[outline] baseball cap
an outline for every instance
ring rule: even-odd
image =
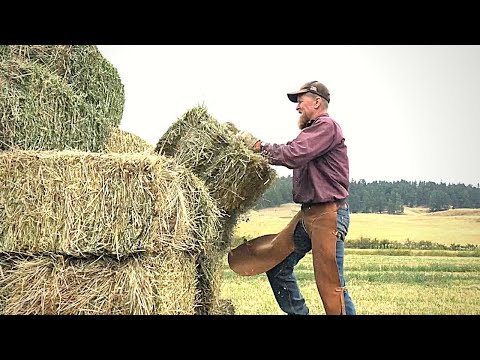
[[[330,94],[326,86],[321,83],[317,81],[310,81],[312,82],[308,82],[301,86],[300,90],[294,92],[288,93],[287,94],[288,97],[290,101],[294,102],[298,102],[298,95],[303,94],[308,92],[313,93],[321,97],[327,101],[329,104],[330,100]]]

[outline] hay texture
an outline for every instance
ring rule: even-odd
[[[220,251],[203,254],[200,254],[196,257],[197,289],[195,314],[200,315],[209,315],[234,314],[235,310],[233,304],[227,299],[223,299],[220,297],[221,293],[221,287],[223,275],[224,253]]]
[[[195,304],[195,266],[193,257],[181,252],[168,251],[154,256],[132,256],[119,260],[106,257],[94,259],[77,259],[54,254],[32,257],[0,254],[0,271],[3,267],[3,275],[0,282],[0,293],[4,293],[1,311],[4,314],[24,315],[29,314],[90,315],[111,315],[194,314]]]
[[[104,118],[97,115],[93,106],[85,102],[83,98],[75,94],[70,87],[57,76],[49,72],[41,66],[19,59],[0,60],[0,150],[10,149],[51,150],[76,149],[86,151],[100,151],[103,147],[110,128]]]
[[[125,131],[119,128],[113,128],[111,131],[109,136],[106,141],[105,148],[105,152],[133,153],[139,152],[149,154],[155,154],[154,150],[154,146],[150,144],[140,137],[127,131]]]
[[[245,142],[243,137],[237,136],[238,130],[230,124],[222,124],[208,114],[206,107],[198,106],[188,111],[171,126],[156,144],[155,151],[161,154],[173,157],[176,162],[190,169],[200,178],[204,180],[212,196],[225,216],[235,222],[237,215],[245,212],[253,207],[264,192],[271,184],[276,175],[275,171],[262,156],[252,151]]]
[[[7,277],[9,273],[12,269],[14,265],[14,261],[15,257],[10,254],[6,253],[0,253],[0,315],[4,313],[5,305],[8,299],[8,293],[5,285],[6,285],[7,281]]]
[[[0,151],[0,252],[53,253],[81,257],[111,255],[118,257],[140,252],[161,252],[168,248],[194,252],[205,251],[218,241],[220,213],[204,184],[188,170],[163,156],[158,155],[110,153],[106,154],[69,151]]]
[[[235,306],[231,299],[228,299],[221,298],[217,299],[209,315],[235,315],[236,311]]]
[[[78,95],[91,105],[99,116],[106,118],[107,123],[115,126],[119,126],[123,113],[125,99],[124,88],[117,70],[101,53],[95,45],[4,45],[0,52],[0,57],[7,58],[19,58],[43,66],[51,73],[56,75],[61,79]]]

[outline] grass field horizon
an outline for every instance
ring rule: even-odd
[[[347,281],[347,287],[354,301],[358,315],[480,315],[480,258],[471,256],[460,257],[455,255],[462,251],[442,251],[442,256],[437,256],[437,251],[412,252],[408,256],[403,252],[361,249],[345,249],[345,277]],[[401,215],[375,214],[351,214],[350,228],[346,241],[360,238],[385,239],[392,241],[404,242],[408,240],[414,242],[429,241],[446,245],[455,244],[467,244],[480,245],[480,209],[452,209],[447,211],[432,213],[423,208],[405,208],[405,213]],[[230,269],[225,258],[221,291],[221,297],[232,301],[236,315],[282,315],[283,313],[277,305],[265,274],[248,277],[239,276]],[[299,209],[297,204],[285,204],[278,207],[251,211],[242,218],[235,230],[235,237],[241,241],[265,234],[279,232]],[[312,315],[323,315],[324,312],[314,279],[311,254],[309,252],[295,269],[300,287]]]
[[[471,244],[480,246],[480,209],[452,209],[444,211],[431,213],[425,208],[410,208],[406,207],[403,214],[396,215],[367,213],[351,213],[350,226],[346,241],[367,238],[383,240],[384,239],[403,243],[408,240],[416,242],[423,241],[428,241],[445,245],[456,244]],[[239,222],[236,228],[235,235],[247,240],[263,234],[279,232],[300,209],[299,204],[289,203],[274,207],[251,211],[243,216],[243,220]]]

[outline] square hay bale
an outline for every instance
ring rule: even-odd
[[[5,59],[0,58],[0,150],[11,149],[36,150],[56,150],[73,149],[96,152],[103,150],[105,141],[111,129],[111,125],[104,115],[97,113],[96,106],[86,102],[84,97],[75,93],[68,84],[56,74],[50,72],[39,64],[19,58]]]
[[[218,242],[220,213],[204,184],[188,170],[165,157],[157,154],[131,153],[90,153],[75,151],[0,151],[0,251],[35,253],[49,252],[80,257],[111,255],[119,257],[138,252],[160,252],[169,247],[193,252],[206,250]]]
[[[230,123],[221,124],[209,114],[205,106],[198,106],[188,111],[168,128],[166,132],[159,140],[154,150],[160,154],[173,157],[176,162],[190,169],[200,178],[204,180],[212,196],[217,203],[224,216],[224,222],[228,229],[224,234],[222,243],[227,246],[231,239],[229,234],[236,222],[237,216],[252,208],[271,184],[276,177],[276,172],[260,154],[255,153],[247,145],[245,136],[239,136],[240,132]]]
[[[95,45],[3,45],[0,51],[0,59],[21,59],[45,67],[52,75],[56,75],[77,94],[93,107],[98,117],[105,118],[110,125],[117,126],[121,123],[125,99],[124,88],[117,70],[101,53]]]
[[[3,302],[1,313],[11,315],[48,315],[52,314],[65,315],[168,315],[179,314],[192,315],[195,311],[196,275],[194,258],[183,252],[169,250],[155,255],[148,254],[134,255],[120,259],[108,257],[82,259],[53,254],[46,254],[39,256],[0,254],[0,286]]]
[[[154,150],[154,146],[150,144],[139,136],[119,128],[112,128],[109,136],[106,141],[105,148],[105,152],[131,153],[135,153],[140,152],[150,154],[155,154]]]
[[[198,176],[204,180],[212,193],[214,198],[227,213],[249,210],[256,202],[268,187],[276,175],[275,171],[261,155],[255,153],[245,145],[241,138],[236,137],[231,125],[220,123],[210,115],[205,107],[199,106],[188,111],[170,127],[157,143],[155,151],[162,154],[174,157],[177,162],[192,170]]]

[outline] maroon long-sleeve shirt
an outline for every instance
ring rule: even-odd
[[[346,199],[349,194],[349,163],[345,141],[342,130],[338,123],[326,114],[309,122],[295,139],[284,144],[273,144],[268,143],[264,145],[263,153],[267,158],[270,164],[284,166],[293,170],[293,201],[300,204],[309,204],[329,202]]]

